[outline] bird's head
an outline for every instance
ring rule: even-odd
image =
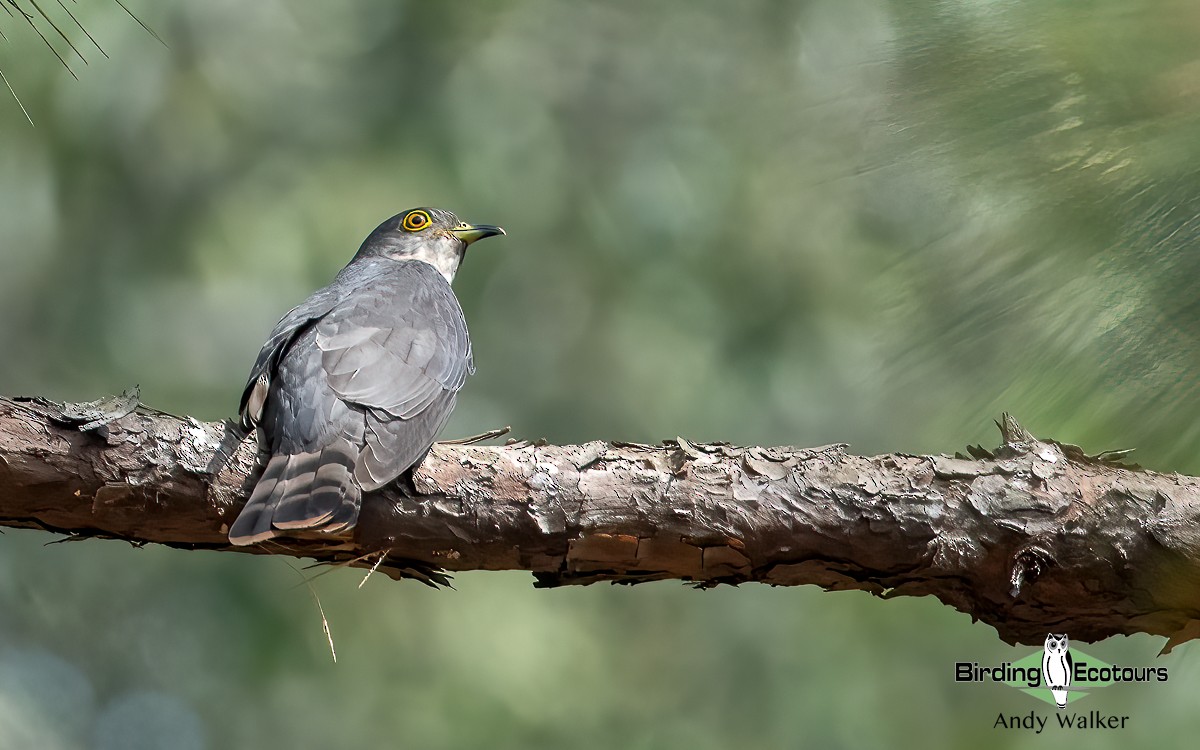
[[[384,257],[399,260],[420,260],[436,267],[448,281],[452,281],[469,245],[483,238],[505,234],[503,229],[495,225],[469,224],[461,221],[451,212],[434,208],[416,208],[401,213],[386,220],[375,229],[362,244],[355,258]]]

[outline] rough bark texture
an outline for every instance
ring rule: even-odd
[[[178,418],[141,407],[129,396],[91,405],[63,405],[41,400],[0,399],[0,525],[180,547],[291,555],[371,567],[391,575],[441,580],[437,567],[450,571],[519,569],[532,571],[541,586],[680,579],[706,585],[755,581],[777,585],[814,584],[830,590],[861,589],[883,597],[930,595],[993,626],[1005,641],[1039,644],[1050,630],[1084,642],[1136,631],[1171,636],[1171,646],[1200,634],[1200,479],[1119,467],[1067,445],[1035,439],[1009,419],[1002,427],[1006,444],[994,452],[972,447],[973,458],[905,455],[854,456],[839,445],[820,448],[750,448],[671,441],[659,446],[593,442],[581,445],[437,446],[409,480],[367,496],[354,538],[285,539],[249,548],[231,548],[224,537],[257,474],[255,447],[226,425]]]

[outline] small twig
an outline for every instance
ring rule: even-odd
[[[511,426],[505,426],[505,427],[493,429],[477,435],[461,438],[457,438],[437,441],[441,444],[456,445],[471,445],[481,442],[485,440],[497,438],[507,434],[511,431]]]
[[[82,541],[89,537],[73,534],[69,534],[56,539],[54,539],[44,542],[42,546],[46,547],[66,543]]]

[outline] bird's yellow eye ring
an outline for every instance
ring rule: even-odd
[[[424,229],[431,224],[431,219],[428,213],[422,210],[415,210],[408,213],[401,222],[401,226],[405,231],[414,232]]]

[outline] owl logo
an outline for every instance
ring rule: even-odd
[[[1069,688],[1073,669],[1073,663],[1068,647],[1068,638],[1066,634],[1058,635],[1052,633],[1047,635],[1045,642],[1045,648],[1042,660],[1042,675],[1044,685],[1050,689],[1058,709],[1066,708]]]

